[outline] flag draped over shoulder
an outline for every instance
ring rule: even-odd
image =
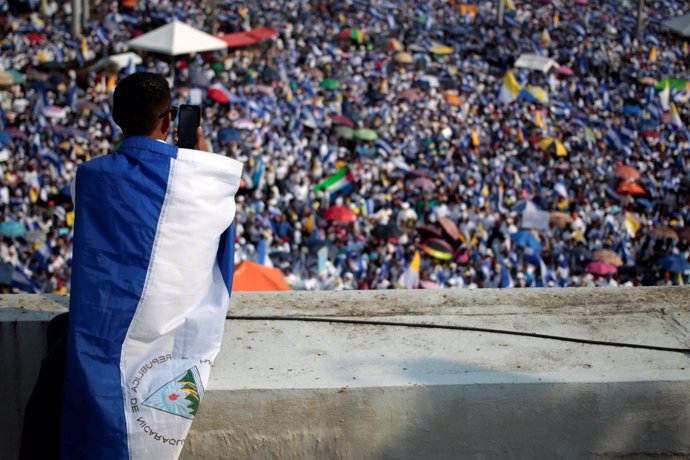
[[[81,164],[76,177],[73,269],[67,354],[62,407],[61,457],[75,459],[99,458],[126,459],[177,458],[206,388],[212,363],[219,351],[230,294],[233,272],[235,195],[239,186],[243,164],[219,155],[177,148],[149,138],[129,136],[115,153]]]

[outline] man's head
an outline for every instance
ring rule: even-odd
[[[116,87],[113,100],[113,118],[126,136],[150,136],[164,139],[169,131],[171,122],[169,109],[171,102],[171,96],[167,80],[161,75],[141,72],[143,73],[135,73],[124,78]]]

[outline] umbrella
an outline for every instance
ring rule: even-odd
[[[43,115],[49,118],[62,119],[66,118],[67,113],[65,109],[54,105],[48,105],[43,110]]]
[[[555,71],[559,74],[568,76],[572,76],[575,74],[573,70],[570,68],[566,66],[561,66]]]
[[[637,203],[644,207],[649,209],[654,207],[654,204],[649,200],[645,198],[639,198],[636,200],[636,204]]]
[[[549,215],[549,223],[557,226],[561,228],[565,228],[565,227],[573,222],[573,218],[569,215],[565,213],[561,212],[551,212]]]
[[[403,235],[402,231],[395,223],[391,222],[387,224],[379,224],[372,230],[371,234],[375,237],[382,240],[389,240],[393,239],[396,240]]]
[[[395,61],[401,64],[412,64],[413,62],[413,58],[411,54],[407,52],[397,52],[394,57]]]
[[[418,188],[427,189],[433,189],[437,186],[436,185],[431,179],[424,177],[418,177],[412,181],[412,185],[413,185]]]
[[[586,271],[593,274],[601,276],[617,273],[617,267],[609,263],[599,261],[595,261],[589,263],[586,268]]]
[[[334,115],[331,119],[334,124],[345,126],[352,128],[356,127],[354,121],[347,117],[343,115]]]
[[[445,92],[444,95],[445,100],[451,105],[456,106],[457,106],[461,105],[461,101],[460,97],[456,94],[449,92]]]
[[[641,107],[634,105],[627,105],[623,107],[624,114],[625,113],[635,115],[640,115],[643,113],[643,109]]]
[[[363,42],[365,38],[364,34],[360,29],[354,28],[344,28],[338,36],[339,39],[351,39],[359,43]]]
[[[676,240],[680,239],[678,233],[673,229],[669,227],[655,227],[650,230],[651,235],[652,234],[663,238],[667,238]]]
[[[438,43],[433,43],[430,49],[431,54],[442,55],[448,55],[453,53],[454,51],[452,47],[448,46]]]
[[[237,120],[233,123],[233,127],[242,130],[250,130],[255,128],[255,124],[249,120],[245,118],[241,118]]]
[[[39,44],[43,42],[44,38],[41,34],[35,32],[31,32],[26,35],[26,39],[30,41],[31,42],[39,43]]]
[[[428,240],[423,244],[422,248],[424,252],[433,257],[440,260],[451,260],[453,252],[452,247],[445,241],[441,239],[437,238],[433,238]]]
[[[461,240],[459,241],[465,242],[466,240],[463,234],[459,230],[454,222],[450,218],[446,217],[439,217],[438,221],[443,230],[455,241]]]
[[[537,145],[542,151],[554,154],[557,156],[562,157],[567,156],[568,152],[564,145],[558,140],[552,137],[548,137],[538,142]]]
[[[636,180],[640,178],[640,173],[636,169],[631,166],[624,165],[618,167],[614,170],[614,174],[619,178],[628,181],[632,181]]]
[[[280,269],[269,267],[245,260],[235,269],[233,276],[233,283],[232,285],[233,291],[284,291],[291,290]]]
[[[331,91],[338,90],[340,86],[338,80],[330,78],[326,78],[320,82],[320,87],[323,89]]]
[[[19,237],[23,237],[27,231],[23,224],[15,221],[6,221],[0,224],[0,236],[11,238]]]
[[[373,141],[377,139],[378,137],[376,131],[369,129],[357,129],[354,133],[354,137],[364,141]]]
[[[348,207],[344,206],[333,206],[324,212],[324,217],[328,220],[332,221],[345,223],[352,222],[356,221],[356,216],[352,210]]]
[[[602,249],[593,253],[592,258],[593,260],[610,264],[619,267],[623,265],[622,259],[614,252],[610,250],[606,249]]]
[[[350,140],[354,138],[354,130],[351,128],[347,126],[339,126],[335,128],[335,130],[338,136],[344,138],[342,139]]]
[[[539,254],[542,250],[542,246],[539,240],[532,232],[523,230],[512,234],[511,239],[517,246],[525,248],[530,248]]]
[[[632,182],[623,182],[617,189],[617,193],[621,194],[636,195],[643,195],[647,193],[639,184]]]
[[[684,258],[678,255],[670,255],[658,259],[658,264],[668,271],[674,273],[679,273],[685,275],[690,275],[690,263]]]
[[[209,98],[214,101],[218,102],[222,104],[226,104],[230,102],[229,96],[226,92],[219,88],[210,87],[207,93]]]
[[[218,133],[218,140],[226,142],[241,142],[241,133],[239,130],[232,128],[223,128]]]
[[[392,38],[387,41],[386,46],[386,51],[397,51],[399,52],[404,50],[403,45],[397,40],[393,38]]]
[[[420,281],[420,287],[424,289],[441,289],[441,285],[435,282],[428,280],[424,280]]]
[[[435,238],[440,239],[444,238],[440,230],[436,228],[429,226],[420,226],[415,229],[420,236],[424,239],[430,239]]]

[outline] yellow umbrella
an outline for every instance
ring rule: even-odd
[[[567,156],[568,152],[563,143],[552,137],[548,137],[538,142],[537,145],[542,151],[553,153],[559,157],[563,157]]]
[[[394,59],[399,63],[404,64],[412,64],[413,62],[413,58],[411,54],[407,52],[399,52],[395,55]]]
[[[453,48],[439,43],[433,43],[431,48],[430,51],[432,54],[443,55],[448,55],[453,53],[454,52]]]

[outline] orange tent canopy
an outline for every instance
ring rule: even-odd
[[[234,270],[232,291],[282,291],[291,290],[279,268],[272,268],[249,261],[244,261]]]

